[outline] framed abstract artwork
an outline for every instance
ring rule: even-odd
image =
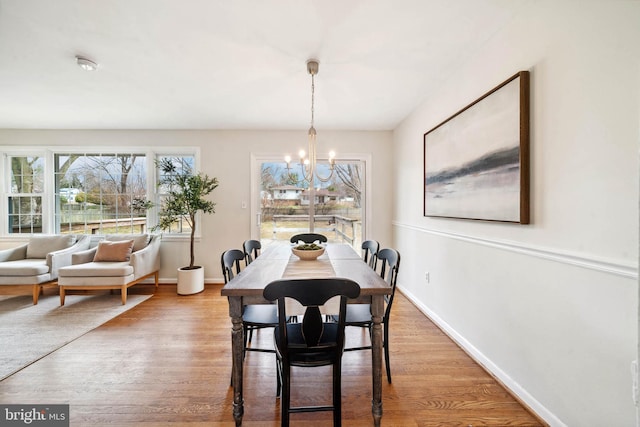
[[[510,78],[424,134],[424,216],[507,222],[529,224],[529,71],[521,71]]]

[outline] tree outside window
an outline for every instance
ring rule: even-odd
[[[42,207],[44,188],[44,158],[39,156],[13,156],[9,158],[11,171],[8,204],[8,233],[42,233]]]
[[[55,172],[55,184],[56,226],[61,233],[102,234],[120,234],[139,233],[147,230],[147,184],[146,180],[147,162],[145,154],[137,153],[91,153],[83,154],[59,153],[54,156]]]

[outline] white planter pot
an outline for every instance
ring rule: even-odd
[[[199,267],[192,269],[179,268],[177,271],[178,275],[177,282],[177,293],[180,295],[189,295],[201,292],[204,290],[204,268],[200,266]]]

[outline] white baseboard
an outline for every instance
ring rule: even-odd
[[[217,285],[224,284],[224,280],[221,278],[205,278],[205,285],[212,285],[210,284]],[[161,277],[160,279],[159,277],[159,284],[173,284],[175,285],[177,281],[177,277],[170,278],[172,277],[164,277],[166,278]],[[149,280],[142,283],[151,283],[154,281],[151,279]]]

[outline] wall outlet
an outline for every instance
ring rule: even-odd
[[[430,274],[429,272],[425,272],[425,279],[427,283],[430,283]]]

